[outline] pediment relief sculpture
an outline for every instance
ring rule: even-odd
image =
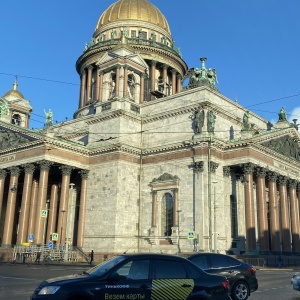
[[[164,181],[177,180],[179,179],[178,176],[174,175],[174,176],[168,173],[164,173],[164,174],[157,178],[155,178],[151,181],[154,182],[160,182]]]
[[[19,145],[27,142],[30,141],[30,140],[24,137],[20,134],[10,131],[4,129],[0,129],[0,149],[3,149],[11,147],[15,147]]]
[[[300,148],[297,141],[296,141],[290,136],[283,136],[283,137],[276,139],[271,140],[267,142],[262,143],[262,145],[287,157],[290,158],[300,161]]]

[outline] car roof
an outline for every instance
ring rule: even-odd
[[[183,260],[187,261],[188,260],[184,257],[179,256],[175,255],[167,254],[149,253],[136,253],[132,254],[128,253],[129,254],[125,253],[127,254],[120,254],[120,256],[123,256],[127,258],[136,258],[134,257],[149,259],[166,259],[179,260]]]

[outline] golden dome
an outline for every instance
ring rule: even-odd
[[[111,5],[101,16],[98,22],[95,30],[101,29],[100,27],[116,21],[133,20],[143,21],[151,23],[156,25],[164,29],[170,34],[170,29],[168,23],[166,19],[159,9],[147,0],[119,0]]]
[[[17,90],[18,85],[16,80],[13,85],[13,89],[5,93],[3,97],[9,96],[13,96],[19,98],[24,98],[23,94]]]

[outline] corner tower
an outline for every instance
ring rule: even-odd
[[[110,6],[100,17],[90,42],[86,44],[82,54],[77,61],[76,66],[77,71],[81,77],[81,83],[78,109],[74,116],[76,118],[94,111],[88,108],[98,102],[105,102],[122,98],[130,100],[138,104],[174,94],[180,92],[182,88],[182,79],[187,71],[187,65],[183,60],[179,49],[175,47],[167,20],[157,7],[146,0],[119,0]]]

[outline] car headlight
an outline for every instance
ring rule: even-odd
[[[47,287],[43,287],[39,292],[38,295],[45,295],[57,293],[55,292],[61,287],[59,286],[45,286]]]

